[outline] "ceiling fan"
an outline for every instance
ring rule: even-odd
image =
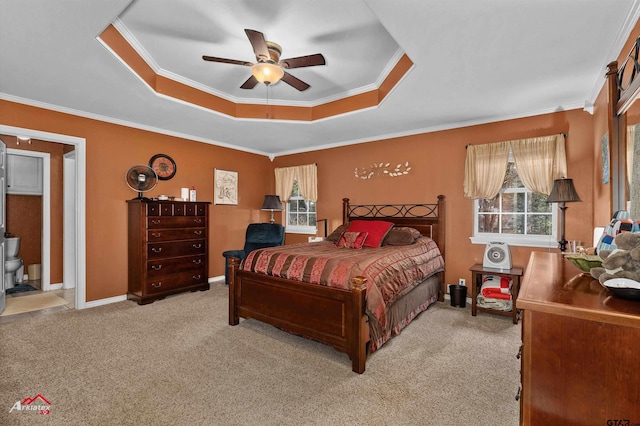
[[[310,85],[297,78],[284,70],[288,69],[324,65],[326,64],[324,56],[320,54],[309,55],[280,60],[282,49],[278,44],[265,40],[263,33],[249,29],[244,29],[253,48],[256,58],[256,63],[238,60],[203,55],[203,59],[206,61],[225,63],[251,67],[252,76],[240,86],[243,89],[252,89],[260,82],[267,84],[267,85],[274,84],[281,80],[300,91],[308,89]]]

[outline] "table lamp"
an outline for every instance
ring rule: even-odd
[[[549,203],[558,203],[561,215],[560,219],[561,233],[561,239],[558,241],[561,253],[566,250],[567,240],[565,240],[565,211],[567,208],[565,204],[567,202],[572,202],[581,201],[574,187],[572,179],[565,178],[555,179],[552,190],[546,201]]]

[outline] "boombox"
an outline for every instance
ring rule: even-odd
[[[491,242],[486,245],[483,262],[483,267],[486,268],[504,271],[512,269],[511,257],[509,247],[507,243],[497,242]]]

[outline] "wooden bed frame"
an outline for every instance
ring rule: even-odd
[[[349,290],[328,287],[259,274],[239,269],[240,260],[235,258],[229,260],[229,325],[238,325],[240,317],[256,319],[293,333],[333,346],[336,350],[346,353],[352,361],[352,370],[357,373],[364,373],[369,339],[365,299],[366,279],[362,277],[352,278],[353,288]],[[445,251],[445,197],[439,194],[437,204],[385,205],[350,205],[347,198],[343,199],[343,224],[353,220],[382,220],[394,222],[398,226],[411,226],[435,241],[444,257]],[[444,272],[440,272],[439,301],[443,301],[446,290]]]

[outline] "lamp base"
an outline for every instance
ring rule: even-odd
[[[566,250],[566,247],[568,243],[568,241],[564,239],[562,239],[558,241],[560,251],[563,252],[567,251]]]

